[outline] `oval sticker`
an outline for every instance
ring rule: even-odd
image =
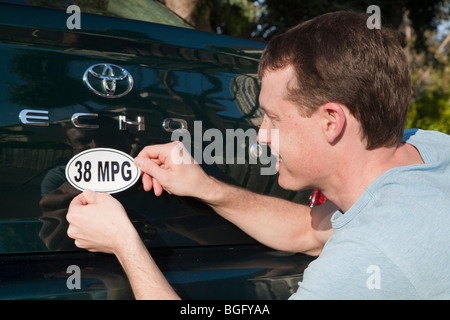
[[[97,192],[115,193],[123,191],[127,189],[136,183],[140,176],[140,170],[134,165],[132,157],[122,151],[106,148],[94,148],[83,151],[71,158],[66,167],[66,178],[72,186],[82,191],[86,189],[90,189]]]

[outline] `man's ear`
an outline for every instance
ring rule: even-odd
[[[343,108],[340,104],[331,102],[325,104],[320,107],[323,117],[323,131],[327,139],[328,143],[333,144],[333,145],[338,142],[345,130],[347,120],[345,112]]]

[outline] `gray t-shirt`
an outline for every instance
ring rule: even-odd
[[[425,163],[394,168],[387,171],[372,182],[355,204],[346,212],[337,211],[331,218],[334,234],[326,243],[320,256],[308,266],[298,290],[290,299],[450,299],[450,136],[441,133],[414,129],[405,131],[404,140],[417,148]]]

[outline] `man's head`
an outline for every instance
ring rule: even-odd
[[[301,24],[285,33],[274,38],[268,44],[260,60],[259,75],[261,79],[268,72],[284,69],[288,66],[293,67],[295,75],[286,91],[289,99],[297,105],[301,115],[310,117],[320,106],[330,102],[338,103],[346,106],[351,114],[361,124],[361,137],[365,140],[367,149],[396,146],[401,141],[411,94],[411,85],[407,61],[400,43],[399,34],[387,28],[369,29],[366,24],[368,15],[342,11],[323,15]]]

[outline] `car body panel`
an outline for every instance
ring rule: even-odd
[[[0,1],[0,75],[0,204],[0,299],[132,298],[126,278],[114,257],[91,253],[78,249],[66,233],[68,225],[65,216],[70,200],[80,192],[66,182],[63,172],[66,164],[73,155],[88,148],[105,147],[123,151],[133,156],[146,145],[170,142],[173,136],[163,126],[164,119],[183,119],[194,136],[195,121],[201,121],[203,131],[213,127],[220,130],[257,128],[262,116],[257,104],[259,85],[256,74],[258,59],[264,45],[260,43],[165,25],[83,13],[81,30],[68,30],[66,24],[69,14],[61,10],[4,3]],[[250,279],[269,279],[272,273],[276,279],[297,279],[310,258],[299,254],[280,253],[261,246],[233,225],[217,215],[206,205],[194,199],[177,197],[165,193],[160,197],[144,192],[138,184],[126,191],[114,195],[124,206],[145,243],[174,287],[189,298],[262,298],[248,287]],[[219,179],[259,192],[305,202],[306,193],[296,193],[283,190],[277,185],[277,176],[259,176],[261,164],[201,164],[206,171]],[[120,98],[110,99],[97,96],[83,83],[83,75],[89,67],[99,63],[110,63],[124,68],[134,77],[132,92]],[[66,271],[69,265],[80,266],[85,289],[69,290],[66,281],[70,275]],[[19,116],[23,110],[46,111],[49,117],[41,125],[25,124]],[[82,118],[82,125],[95,124],[97,129],[75,128],[71,119],[77,112],[99,116]],[[145,129],[141,130],[134,123],[138,117],[144,117]],[[127,129],[119,128],[120,116],[124,116],[128,124]],[[287,295],[273,293],[271,299]],[[206,256],[209,262],[200,263]],[[221,286],[221,290],[208,291]],[[112,278],[101,279],[106,274]]]

